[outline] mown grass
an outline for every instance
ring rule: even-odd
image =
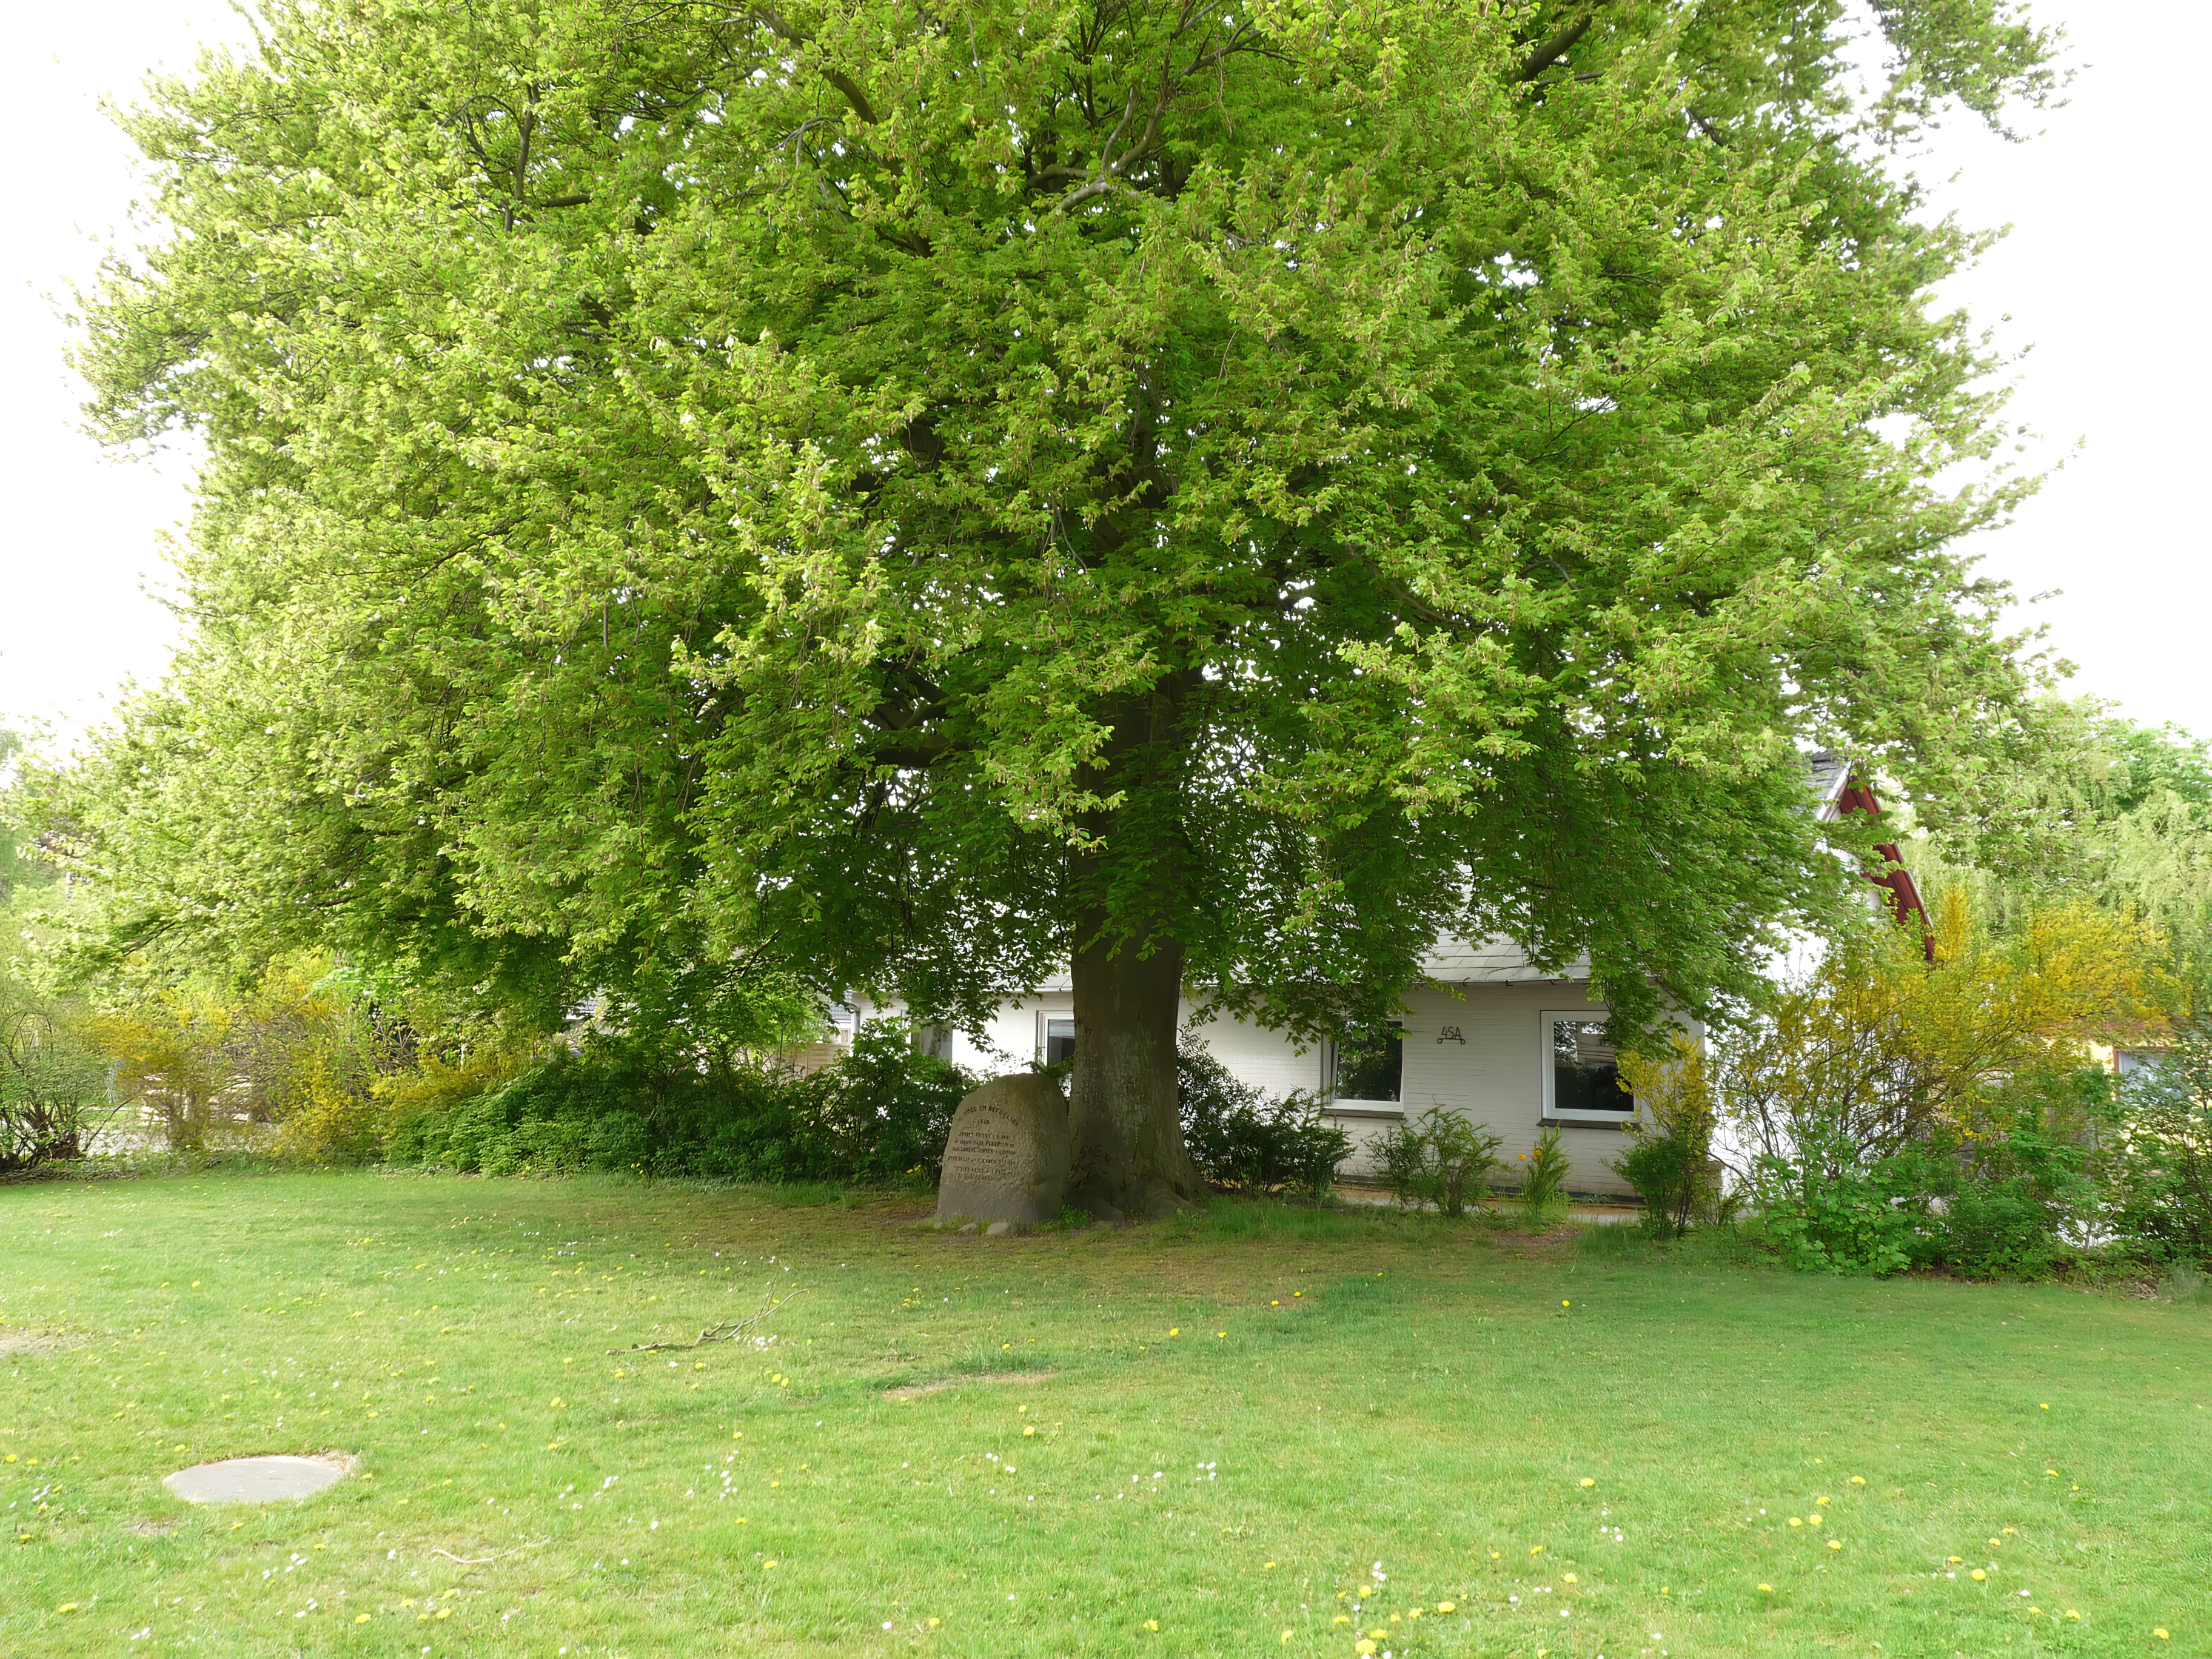
[[[191,1178],[0,1188],[0,1654],[527,1654],[1344,1655],[1364,1638],[1393,1656],[2212,1653],[2205,1519],[2212,1476],[2212,1308],[2045,1288],[1798,1279],[1710,1247],[1663,1252],[1627,1238],[1538,1244],[1438,1218],[1230,1206],[1183,1223],[993,1240],[919,1232],[911,1199],[788,1204],[781,1194],[636,1185],[351,1175]],[[329,1449],[356,1454],[359,1474],[298,1505],[195,1510],[170,1498],[160,1477],[203,1458]],[[797,1291],[749,1346],[610,1358],[607,1349],[692,1332]],[[886,1389],[950,1381],[902,1401]]]

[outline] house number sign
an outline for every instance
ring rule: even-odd
[[[1437,1040],[1438,1043],[1455,1042],[1465,1045],[1466,1040],[1458,1025],[1445,1025],[1441,1030]]]

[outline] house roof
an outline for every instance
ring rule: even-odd
[[[1512,940],[1500,934],[1479,942],[1452,936],[1442,937],[1421,959],[1419,972],[1425,980],[1441,984],[1521,983],[1588,980],[1591,967],[1586,952],[1558,969],[1547,971],[1534,967],[1525,951]],[[1073,988],[1072,972],[1065,969],[1044,978],[1036,988],[1037,994],[1069,993]]]
[[[1850,782],[1852,769],[1849,760],[1832,750],[1821,750],[1805,757],[1808,787],[1815,798],[1817,822],[1834,821],[1842,812],[1842,797]]]
[[[1523,948],[1502,934],[1478,942],[1450,937],[1442,938],[1421,960],[1421,975],[1432,981],[1449,984],[1538,982],[1559,980],[1586,981],[1590,975],[1590,962],[1585,952],[1559,969],[1545,970],[1534,966]]]

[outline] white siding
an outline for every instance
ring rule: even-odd
[[[1498,1154],[1511,1172],[1540,1133],[1545,1048],[1541,1015],[1547,1011],[1606,1012],[1589,1002],[1578,981],[1525,981],[1418,988],[1408,994],[1401,1108],[1409,1116],[1438,1106],[1486,1125],[1504,1138]],[[1216,1019],[1199,1027],[1200,1039],[1232,1074],[1276,1096],[1316,1090],[1323,1082],[1322,1054],[1310,1046],[1303,1053],[1284,1035],[1240,1021]],[[1000,1008],[983,1034],[1000,1053],[989,1054],[965,1033],[955,1039],[954,1059],[984,1076],[1026,1068],[1039,1054],[1041,1018],[1072,1015],[1072,994],[1054,988]],[[1622,1134],[1608,1127],[1561,1126],[1561,1145],[1571,1158],[1570,1189],[1578,1193],[1627,1194],[1628,1186],[1605,1165],[1622,1150]],[[1344,1173],[1354,1178],[1374,1172],[1372,1146],[1391,1127],[1389,1119],[1360,1117],[1340,1120],[1355,1144]],[[1455,1027],[1464,1042],[1443,1040],[1445,1027]]]
[[[1408,994],[1401,1106],[1410,1116],[1439,1106],[1483,1124],[1504,1137],[1498,1155],[1511,1171],[1540,1134],[1546,1047],[1541,1016],[1546,1011],[1606,1011],[1588,1002],[1581,984],[1538,982],[1464,986],[1456,996],[1443,988],[1425,986]],[[1566,1125],[1560,1128],[1560,1144],[1572,1162],[1569,1186],[1575,1192],[1625,1194],[1632,1190],[1605,1164],[1620,1155],[1624,1138],[1617,1128]],[[1440,1040],[1445,1026],[1457,1027],[1464,1043]]]

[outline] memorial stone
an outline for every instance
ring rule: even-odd
[[[963,1097],[954,1115],[943,1160],[937,1214],[940,1224],[957,1221],[1034,1225],[1059,1218],[1069,1172],[1071,1151],[1067,1101],[1055,1080],[1042,1073],[1016,1073],[995,1079]]]

